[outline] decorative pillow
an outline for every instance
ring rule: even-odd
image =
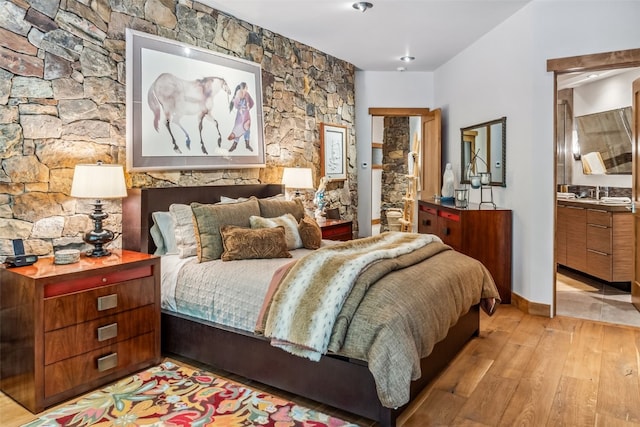
[[[166,254],[178,254],[178,249],[176,239],[176,224],[171,213],[167,211],[158,211],[152,213],[152,219],[154,223],[154,228],[156,225],[160,233],[164,249]],[[156,242],[156,247],[160,248],[157,243]],[[193,225],[191,227],[193,230]]]
[[[309,249],[317,249],[320,247],[322,239],[322,232],[320,227],[315,220],[311,217],[305,215],[300,221],[298,227],[299,234],[301,238],[304,248]]]
[[[270,218],[279,217],[290,212],[298,222],[305,214],[305,210],[301,200],[300,199],[288,200],[282,200],[278,198],[272,198],[268,199],[259,199],[258,201],[260,209],[260,213],[259,215],[265,218]]]
[[[259,206],[256,198],[252,197],[248,201],[229,204],[209,204],[191,203],[191,209],[193,213],[196,232],[198,261],[202,262],[219,259],[223,251],[222,237],[220,231],[223,226],[228,225],[232,225],[249,228],[250,224],[249,218],[253,215],[259,215]]]
[[[222,204],[226,204],[242,202],[247,201],[250,199],[248,198],[241,197],[239,198],[232,198],[224,196],[220,196],[220,201],[217,203]]]
[[[283,227],[254,229],[239,227],[230,225],[226,225],[221,228],[221,234],[224,250],[221,256],[222,261],[249,259],[276,258],[292,258],[291,254],[288,252],[285,237],[285,231]]]
[[[303,247],[303,243],[298,230],[298,224],[295,218],[292,214],[288,213],[279,217],[273,218],[265,218],[258,216],[250,216],[250,224],[252,229],[267,228],[272,228],[280,226],[284,227],[286,241],[287,245],[287,249],[291,250]]]
[[[160,256],[166,254],[166,247],[159,228],[155,222],[150,229],[150,234],[154,243],[156,247],[154,254]]]
[[[185,258],[197,255],[197,244],[192,211],[190,205],[180,204],[171,204],[169,210],[175,223],[175,241],[176,239],[177,252],[180,258]]]

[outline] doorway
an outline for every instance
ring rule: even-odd
[[[549,60],[546,69],[554,72],[555,82],[554,88],[556,104],[555,124],[556,148],[554,191],[557,196],[566,193],[567,197],[574,193],[583,196],[590,190],[589,181],[581,182],[582,185],[567,185],[567,178],[582,173],[582,170],[572,170],[580,168],[580,153],[570,141],[575,140],[575,127],[572,122],[573,115],[571,98],[566,95],[571,92],[569,83],[588,79],[590,75],[607,73],[610,77],[617,73],[626,73],[640,66],[640,49]],[[611,286],[605,281],[583,272],[593,265],[586,261],[587,251],[585,247],[583,264],[585,268],[579,266],[574,269],[556,266],[569,263],[562,261],[558,264],[554,263],[554,315],[585,318],[640,327],[640,312],[632,306],[630,293]],[[562,260],[567,248],[558,238],[564,231],[563,226],[564,216],[558,212],[562,209],[555,208],[555,233],[556,241],[554,248],[554,260]],[[627,191],[636,195],[633,181],[629,175],[620,188]],[[569,116],[568,125],[560,119]],[[631,83],[626,90],[631,94]],[[591,177],[593,185],[598,181]],[[566,245],[573,247],[567,240]]]

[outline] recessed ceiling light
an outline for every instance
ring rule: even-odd
[[[397,71],[402,72],[406,71],[406,67],[397,67]]]
[[[400,58],[401,61],[406,62],[410,62],[416,59],[412,56],[404,56]]]
[[[357,3],[353,3],[352,7],[357,10],[364,12],[368,9],[373,7],[373,4],[369,2],[355,2]]]

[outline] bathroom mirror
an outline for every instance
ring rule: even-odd
[[[501,118],[467,127],[461,129],[461,169],[460,173],[461,183],[470,184],[470,176],[477,176],[490,171],[491,178],[489,185],[506,187],[506,117]]]

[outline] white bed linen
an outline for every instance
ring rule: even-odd
[[[197,263],[197,256],[182,259],[175,255],[164,255],[161,260],[162,276],[162,308],[254,333],[258,316],[273,274],[277,268],[303,256],[312,251],[305,249],[290,250],[292,258],[265,259],[230,261],[215,260],[202,263]],[[322,245],[331,243],[325,241]]]

